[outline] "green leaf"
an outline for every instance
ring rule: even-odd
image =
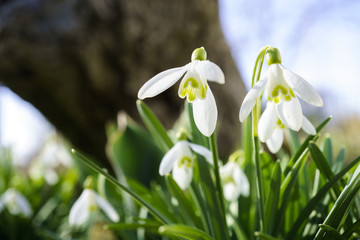
[[[281,185],[280,192],[280,200],[281,202],[279,211],[278,209],[277,218],[277,224],[274,231],[273,232],[275,236],[278,235],[283,225],[284,220],[287,207],[289,202],[290,202],[292,195],[291,193],[295,184],[297,181],[297,176],[307,157],[307,151],[306,149],[304,153],[295,163],[295,164],[285,178]]]
[[[340,233],[335,229],[330,226],[323,224],[319,224],[319,227],[327,233],[330,237],[330,239],[343,240],[344,240],[344,239]]]
[[[302,209],[300,214],[287,235],[286,239],[290,240],[294,239],[298,232],[305,221],[308,221],[308,219],[312,211],[316,208],[319,203],[324,197],[335,183],[338,181],[348,172],[356,165],[360,162],[360,157],[357,158],[353,160],[353,161],[337,174],[320,189],[314,197],[310,200],[306,206]]]
[[[346,217],[348,213],[352,203],[354,199],[357,195],[360,188],[360,164],[356,169],[348,183],[343,190],[334,205],[323,224],[328,225],[334,228],[334,229],[338,229]],[[325,232],[321,229],[317,233],[315,239],[321,239]]]
[[[325,157],[327,160],[329,165],[331,166],[333,163],[333,153],[332,142],[329,136],[327,135],[323,141],[322,152],[323,152]]]
[[[324,175],[327,180],[330,180],[334,175],[328,162],[325,158],[321,151],[314,142],[310,142],[309,147],[312,157],[317,167],[320,171],[322,175]],[[333,189],[336,195],[336,197],[339,196],[341,191],[338,184],[334,184]]]
[[[309,135],[290,160],[288,164],[288,167],[284,170],[285,174],[288,174],[292,167],[295,163],[297,161],[307,148],[310,141],[314,141],[315,142],[318,137],[318,135]],[[319,133],[324,126],[330,121],[332,117],[331,116],[326,119],[316,128],[316,132]]]
[[[128,117],[126,115],[126,121],[123,122],[124,126],[121,126],[109,136],[106,146],[106,152],[119,179],[124,176],[140,182],[148,187],[151,181],[157,179],[155,180],[161,181],[157,170],[163,155],[162,151],[157,146],[149,134]]]
[[[198,166],[195,170],[199,171],[200,181],[200,186],[203,193],[205,203],[207,208],[208,214],[207,216],[210,218],[211,225],[213,230],[214,237],[217,239],[228,239],[228,229],[226,224],[223,220],[225,216],[222,216],[222,212],[220,206],[220,202],[217,195],[212,176],[211,175],[210,169],[208,164],[203,158],[199,157],[197,163],[198,161]]]
[[[343,238],[347,239],[354,233],[359,231],[360,229],[360,219],[356,221],[350,228],[345,231],[342,235]]]
[[[102,169],[86,157],[77,151],[73,149],[72,148],[72,153],[79,159],[82,161],[91,168],[98,173],[104,175],[108,181],[121,189],[130,195],[140,204],[149,210],[149,211],[153,216],[157,218],[163,223],[168,224],[172,222],[167,218],[165,216],[149,203],[138,195],[138,194],[131,189],[120,183],[117,179],[110,175],[104,170]]]
[[[278,240],[278,239],[271,236],[265,233],[259,232],[255,232],[255,236],[258,237],[260,238],[258,239],[269,240]]]
[[[176,224],[172,225],[165,225],[161,226],[158,231],[161,235],[165,235],[178,237],[182,237],[186,238],[190,240],[214,240],[211,236],[204,232],[196,228],[189,226],[179,224]]]
[[[272,232],[273,229],[276,224],[277,220],[277,216],[276,215],[278,207],[280,194],[281,178],[281,170],[280,163],[281,162],[277,161],[274,166],[273,170],[270,184],[270,188],[268,190],[266,205],[266,213],[267,223],[269,224],[268,229],[268,233]]]
[[[180,209],[180,211],[183,216],[187,221],[187,225],[191,225],[201,229],[204,230],[204,227],[203,227],[199,218],[195,213],[200,210],[196,210],[196,205],[195,203],[190,201],[185,195],[183,191],[177,184],[174,180],[171,175],[167,175],[165,176],[166,182],[166,184],[169,190],[173,197],[177,199]]]
[[[290,142],[290,150],[292,154],[293,156],[299,148],[301,144],[300,145],[300,140],[297,132],[294,131],[289,129],[289,133],[290,139],[289,144]]]
[[[174,145],[172,141],[168,135],[164,127],[160,122],[155,115],[150,109],[143,101],[139,100],[138,99],[136,103],[140,115],[146,126],[161,150],[165,153]]]

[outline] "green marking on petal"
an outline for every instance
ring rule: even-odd
[[[230,183],[234,183],[235,185],[235,181],[234,178],[231,176],[226,176],[228,177],[223,177],[222,180],[224,185]]]
[[[189,168],[193,167],[193,161],[190,157],[186,156],[184,156],[178,163],[178,167],[180,168],[184,166],[188,167]]]
[[[291,96],[290,95],[286,95],[285,98],[286,101],[290,101],[291,100]]]
[[[276,124],[277,124],[278,127],[282,129],[286,128],[285,127],[285,126],[280,119],[278,119]]]
[[[201,80],[198,80],[192,77],[191,77],[187,79],[183,79],[181,83],[180,84],[180,89],[179,93],[180,97],[185,98],[187,95],[187,99],[189,102],[193,102],[197,97],[201,99],[205,99],[207,91],[207,85],[204,86]]]
[[[283,95],[289,94],[288,93],[288,92],[287,88],[281,85],[277,85],[273,90],[271,94],[274,98],[275,97],[278,96],[279,92],[280,90]]]
[[[289,88],[290,92],[290,95],[294,98],[295,98],[295,94],[293,92],[291,88]]]
[[[190,87],[191,86],[195,88],[198,88],[199,87],[199,83],[194,78],[190,77],[191,78],[186,79],[183,85],[184,88],[187,88],[188,86]],[[190,84],[190,86],[188,85]]]

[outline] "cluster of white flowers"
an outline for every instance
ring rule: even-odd
[[[301,128],[308,134],[315,135],[316,130],[309,120],[304,116],[297,96],[309,103],[316,106],[323,106],[323,101],[314,88],[302,78],[281,65],[281,58],[278,49],[269,46],[266,52],[266,56],[269,68],[264,78],[260,79],[247,94],[240,109],[239,118],[242,123],[253,109],[257,101],[261,96],[265,88],[267,89],[268,101],[264,112],[259,120],[258,131],[259,140],[266,143],[271,152],[276,153],[280,148],[283,142],[283,131],[285,127],[297,131]],[[152,78],[142,86],[138,93],[138,98],[143,99],[156,96],[166,90],[173,85],[182,77],[178,93],[181,98],[186,98],[188,102],[193,103],[193,113],[195,123],[201,133],[206,136],[211,136],[215,130],[217,119],[217,109],[214,97],[206,81],[213,81],[221,84],[225,83],[224,75],[221,69],[215,64],[207,60],[206,50],[202,47],[195,50],[192,55],[192,61],[184,66],[163,71]],[[193,166],[195,157],[192,151],[204,156],[207,161],[212,165],[212,156],[210,151],[204,147],[185,141],[180,141],[166,153],[160,165],[159,174],[164,175],[172,171],[174,179],[182,189],[186,189],[190,185],[193,174]],[[230,161],[219,169],[224,188],[224,197],[230,201],[238,198],[240,194],[249,196],[249,182],[237,163]]]
[[[266,143],[271,152],[276,153],[281,147],[283,140],[283,129],[286,127],[295,131],[299,131],[301,127],[307,134],[315,135],[316,131],[314,127],[307,118],[303,116],[302,109],[297,96],[306,102],[315,106],[322,106],[323,102],[316,90],[305,80],[301,77],[285,68],[281,63],[281,58],[278,49],[271,47],[267,50],[267,60],[269,68],[264,77],[258,81],[248,93],[245,98],[240,109],[239,118],[242,123],[253,109],[257,100],[261,95],[265,87],[267,91],[268,101],[266,108],[259,121],[258,130],[260,140]]]

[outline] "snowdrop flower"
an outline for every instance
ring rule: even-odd
[[[32,210],[30,205],[27,199],[20,193],[16,190],[12,188],[9,188],[0,198],[0,212],[6,207],[11,214],[16,215],[21,215],[25,217],[31,217],[32,213]]]
[[[69,224],[74,226],[78,226],[84,224],[89,218],[91,214],[99,209],[103,210],[104,213],[114,222],[119,222],[119,216],[118,214],[108,201],[96,193],[93,189],[85,188],[81,195],[76,201],[72,207],[70,211],[69,218]],[[86,180],[85,183],[86,186]]]
[[[267,50],[267,54],[266,56],[269,67],[265,77],[259,80],[248,93],[245,97],[241,107],[239,117],[241,122],[243,122],[252,110],[256,102],[256,100],[261,94],[265,87],[267,88],[268,101],[274,103],[277,115],[278,115],[282,123],[287,127],[298,132],[302,125],[303,118],[301,106],[297,97],[301,98],[306,102],[315,106],[322,106],[323,102],[321,98],[314,88],[305,80],[301,77],[285,68],[285,67],[281,65],[281,58],[278,49],[271,47]]]
[[[228,161],[225,165],[221,166],[219,170],[220,171],[220,175],[223,185],[223,190],[225,199],[229,201],[233,201],[237,199],[241,195],[248,197],[250,188],[248,180],[246,176],[240,167],[236,162],[232,161]]]
[[[258,128],[258,132],[260,141],[265,142],[270,151],[274,153],[278,152],[283,142],[283,130],[285,129],[285,125],[282,122],[278,116],[273,102],[268,102],[266,108],[260,118]],[[302,115],[302,124],[301,128],[309,135],[316,135],[316,129],[306,117]]]
[[[161,162],[159,169],[159,174],[162,175],[168,174],[172,169],[172,174],[174,179],[177,183],[181,189],[185,190],[190,184],[192,180],[193,174],[193,168],[195,156],[193,155],[191,150],[205,157],[206,160],[212,165],[212,155],[211,151],[206,148],[205,147],[182,140],[178,142],[166,153]]]
[[[138,98],[142,100],[146,98],[153,97],[161,93],[169,88],[173,85],[184,75],[180,83],[178,94],[181,98],[187,98],[187,101],[193,104],[193,110],[194,120],[200,132],[206,136],[210,136],[215,130],[217,119],[217,108],[214,96],[209,87],[207,81],[211,81],[223,84],[226,82],[222,70],[217,65],[210,61],[206,60],[207,56],[205,49],[202,47],[194,50],[192,54],[192,61],[184,66],[170,69],[162,72],[152,78],[142,86],[138,93]]]

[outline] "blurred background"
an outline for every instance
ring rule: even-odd
[[[192,49],[204,45],[208,52],[208,58],[224,68],[228,88],[214,86],[220,114],[220,125],[219,139],[233,143],[237,136],[226,136],[230,129],[240,129],[237,116],[245,91],[249,89],[254,62],[260,49],[268,44],[280,49],[284,66],[305,78],[317,89],[324,100],[324,108],[318,108],[302,103],[305,113],[316,125],[330,114],[334,117],[325,132],[330,132],[336,149],[346,146],[349,160],[359,152],[360,112],[359,102],[360,50],[360,1],[310,1],[221,0],[208,4],[204,1],[171,4],[164,1],[126,3],[122,1],[63,1],[2,1],[0,7],[0,145],[12,148],[15,164],[26,166],[48,138],[59,132],[73,144],[101,161],[105,143],[105,122],[115,121],[117,110],[125,110],[138,121],[135,104],[137,89],[153,75],[168,68],[184,65],[189,61]],[[182,108],[182,101],[175,96],[178,88],[174,87],[158,98],[147,101],[164,120],[167,127],[171,126]],[[229,147],[221,152],[224,156],[236,145],[231,143]],[[144,7],[150,8],[145,17],[140,14]],[[172,15],[175,9],[180,9],[177,14]],[[268,67],[264,64],[264,73]],[[226,111],[229,116],[223,116]]]

